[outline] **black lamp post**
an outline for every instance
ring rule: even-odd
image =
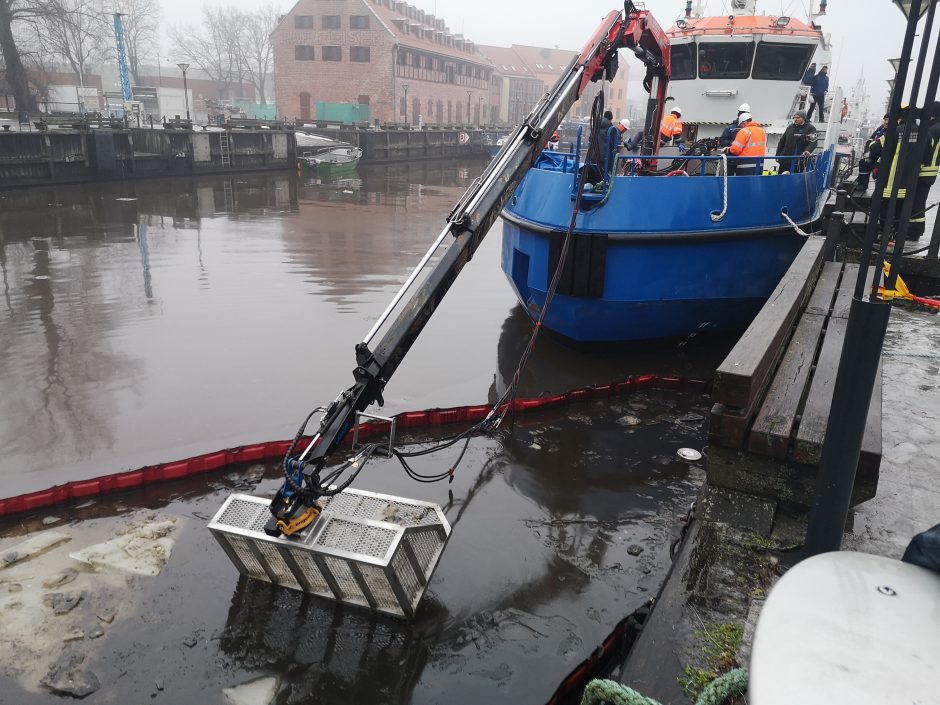
[[[184,98],[185,102],[186,110],[186,115],[187,121],[190,121],[190,115],[188,99],[188,94],[186,77],[186,73],[190,65],[191,64],[185,63],[178,63],[177,65],[180,69],[182,73],[183,77]]]

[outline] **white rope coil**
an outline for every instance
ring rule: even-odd
[[[719,222],[723,219],[727,212],[728,206],[728,178],[727,155],[722,152],[721,159],[721,167],[723,174],[723,208],[719,214],[711,213],[711,220],[714,222]]]

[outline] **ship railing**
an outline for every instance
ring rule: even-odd
[[[769,176],[778,174],[776,168],[769,168],[772,162],[783,160],[792,160],[791,167],[779,174],[816,172],[820,164],[822,153],[814,153],[808,157],[786,156],[741,157],[718,155],[663,156],[613,154],[610,169],[606,163],[602,172],[602,179],[580,195],[583,201],[590,204],[601,204],[607,201],[615,188],[616,180],[612,177],[659,176],[709,176],[724,178],[725,174],[722,170],[722,159],[726,160],[729,176]],[[572,173],[573,177],[571,196],[575,199],[580,176],[573,154],[563,154],[565,161],[565,173]],[[736,172],[744,165],[755,165],[754,172],[746,174]],[[677,168],[663,168],[660,162],[672,162]]]

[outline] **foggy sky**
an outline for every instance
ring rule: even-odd
[[[596,28],[604,15],[611,10],[622,9],[622,0],[557,0],[537,2],[533,0],[410,0],[412,4],[443,18],[453,32],[462,33],[476,43],[507,46],[511,43],[557,47],[573,50],[580,49]],[[883,110],[888,94],[887,80],[895,76],[887,60],[900,55],[905,23],[902,13],[888,0],[829,0],[827,15],[818,20],[824,32],[831,34],[833,45],[832,84],[842,86],[847,97],[864,71],[872,111],[878,113]],[[202,3],[197,0],[160,0],[164,25],[198,21]],[[758,0],[758,12],[770,14],[787,14],[805,21],[810,0]],[[665,28],[684,13],[685,0],[646,0],[646,6]],[[212,0],[211,4],[229,4],[249,10],[269,0]],[[726,15],[728,3],[721,0],[706,0],[705,14]],[[274,1],[285,12],[295,4],[290,0]],[[168,42],[164,41],[164,55],[171,53]],[[631,74],[636,77],[642,73],[635,69]],[[818,0],[813,0],[813,8],[818,7]]]

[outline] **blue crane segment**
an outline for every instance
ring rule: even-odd
[[[133,100],[129,75],[125,45],[125,38],[121,13],[114,13],[113,17],[114,23],[114,32],[116,41],[118,57],[118,64],[122,93],[124,102]]]

